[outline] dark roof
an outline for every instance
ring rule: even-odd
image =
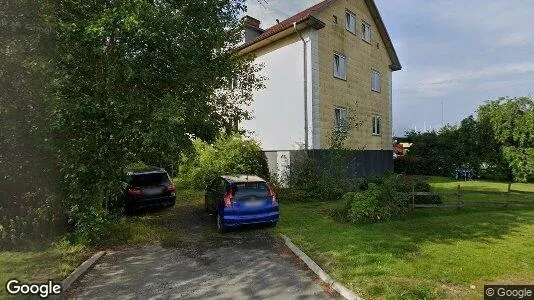
[[[292,27],[294,22],[298,24],[304,22],[311,21],[312,26],[316,26],[316,30],[322,28],[325,24],[316,18],[314,14],[326,8],[337,0],[325,0],[309,8],[294,15],[267,29],[255,39],[244,44],[238,47],[238,49],[242,49],[268,38]],[[401,65],[388,33],[374,0],[364,0],[377,25],[379,31],[382,37],[391,60],[393,64],[389,67],[394,71],[401,69]]]
[[[224,179],[231,183],[251,182],[265,182],[265,180],[257,176],[253,175],[244,175],[238,174],[240,175],[226,175],[220,176]]]
[[[241,49],[245,48],[249,46],[276,34],[285,30],[293,26],[293,23],[300,23],[310,18],[312,14],[322,9],[327,6],[336,0],[325,0],[307,9],[296,14],[289,18],[284,20],[277,24],[267,29],[260,35],[255,39],[244,44],[239,47]]]

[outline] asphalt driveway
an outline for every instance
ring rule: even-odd
[[[199,239],[194,232],[206,227],[216,226],[211,218],[199,209],[185,213],[177,218],[184,223],[177,226],[188,226],[192,234],[168,248],[156,245],[134,248],[127,248],[109,252],[88,272],[75,284],[67,296],[72,299],[250,299],[325,299],[338,297],[323,286],[313,273],[307,269],[279,239],[261,230],[246,232],[242,235],[238,232],[230,235],[222,235],[215,239]]]

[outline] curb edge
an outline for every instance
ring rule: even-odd
[[[97,262],[100,258],[106,254],[106,251],[99,251],[91,257],[85,261],[79,266],[66,278],[61,282],[62,290],[63,293],[67,291],[78,278],[82,275]]]
[[[341,284],[337,282],[329,275],[314,261],[307,255],[295,245],[292,242],[287,236],[281,234],[281,236],[284,240],[286,246],[302,261],[307,265],[309,269],[313,271],[320,279],[329,285],[335,290],[342,296],[346,299],[351,300],[364,300],[352,291]]]

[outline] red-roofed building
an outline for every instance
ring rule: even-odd
[[[269,28],[263,29],[259,20],[248,16],[244,18],[244,42],[238,49],[239,55],[254,55],[256,62],[265,65],[260,74],[266,77],[266,89],[257,92],[251,108],[253,119],[242,123],[241,128],[252,132],[254,137],[261,141],[265,150],[275,151],[302,148],[306,143],[309,149],[329,149],[332,132],[349,130],[345,146],[355,149],[378,150],[392,150],[391,140],[392,132],[392,72],[401,69],[401,65],[376,5],[373,0],[325,0]],[[358,127],[347,126],[352,118],[363,123]]]

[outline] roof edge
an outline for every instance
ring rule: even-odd
[[[305,28],[310,27],[317,30],[324,28],[326,24],[311,14],[309,14],[302,19],[295,23],[298,25],[304,24],[307,25],[299,29],[300,30]],[[269,36],[266,36],[260,39],[257,39],[239,46],[235,48],[235,51],[238,52],[244,51],[245,49],[254,45],[262,41],[270,38],[288,30],[294,30],[293,26],[291,26],[286,28],[281,31]]]
[[[379,31],[385,44],[386,48],[392,62],[393,63],[389,66],[392,71],[397,71],[402,69],[402,67],[399,59],[388,32],[387,29],[374,0],[364,0],[369,10],[377,25]]]

